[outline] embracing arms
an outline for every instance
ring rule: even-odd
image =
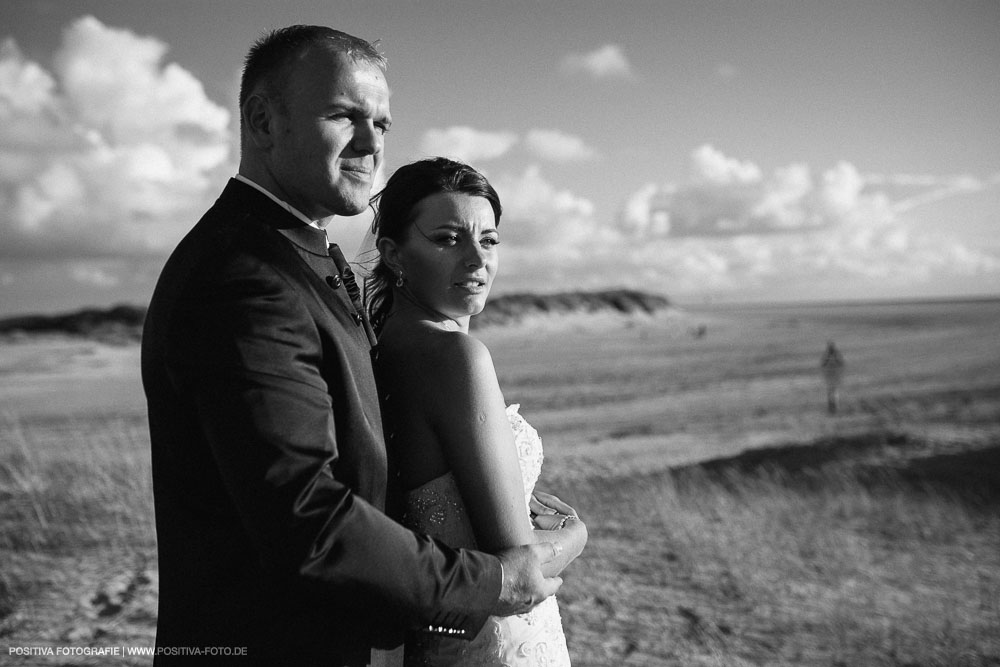
[[[148,375],[154,388],[151,412],[164,435],[156,435],[159,487],[171,491],[158,497],[158,513],[171,516],[178,542],[246,545],[226,551],[228,562],[208,548],[203,551],[233,578],[249,573],[231,587],[235,592],[262,582],[323,608],[341,608],[346,619],[377,633],[415,623],[459,626],[474,634],[492,611],[501,590],[501,564],[495,556],[469,551],[456,551],[403,528],[376,507],[385,487],[385,459],[367,348],[350,341],[354,322],[309,299],[309,282],[290,287],[288,277],[245,254],[223,266],[198,269],[207,274],[170,302],[158,301],[150,333]],[[262,568],[265,578],[249,574]]]
[[[581,553],[588,538],[588,531],[577,511],[556,496],[536,490],[532,496],[530,505],[534,527],[534,535],[537,541],[548,539],[562,546],[554,558],[543,566],[543,572],[552,572],[559,573]]]
[[[554,496],[538,492],[531,504],[532,513],[539,516],[534,529],[525,506],[524,489],[516,445],[490,353],[482,343],[468,335],[444,333],[436,342],[446,348],[433,355],[437,362],[427,371],[434,376],[427,379],[428,385],[436,388],[425,397],[445,458],[456,479],[471,520],[479,547],[491,552],[521,544],[555,544],[556,556],[543,566],[544,575],[555,577],[582,551],[587,539],[587,529],[575,510]],[[562,521],[565,516],[576,517]]]

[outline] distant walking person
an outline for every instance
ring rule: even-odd
[[[827,403],[829,415],[836,414],[838,408],[839,388],[843,375],[845,364],[843,356],[831,339],[821,359],[821,368],[827,388]]]

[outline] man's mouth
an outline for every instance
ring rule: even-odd
[[[341,166],[341,170],[347,172],[360,175],[369,176],[371,175],[371,170],[368,168],[363,166],[347,165]]]

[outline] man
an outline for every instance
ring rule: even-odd
[[[416,628],[472,638],[490,615],[521,613],[556,591],[562,580],[542,575],[541,567],[560,553],[553,543],[513,549],[494,555],[450,548],[404,529],[382,513],[387,487],[385,448],[369,354],[371,340],[341,253],[327,243],[324,226],[332,216],[357,214],[366,207],[391,118],[382,56],[367,42],[325,27],[291,26],[260,39],[247,56],[241,87],[241,161],[238,175],[167,261],[150,305],[143,338],[142,371],[148,401],[159,556],[158,665],[203,649],[241,656],[242,665],[364,665],[387,660],[370,649],[398,646],[405,628]]]

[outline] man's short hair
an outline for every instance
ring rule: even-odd
[[[249,50],[244,63],[239,96],[239,106],[241,110],[249,97],[262,82],[269,95],[281,98],[280,84],[286,77],[282,76],[292,62],[313,46],[321,46],[335,52],[344,53],[356,60],[364,61],[376,66],[384,72],[386,68],[386,60],[373,43],[325,26],[294,25],[268,32],[259,38]]]

